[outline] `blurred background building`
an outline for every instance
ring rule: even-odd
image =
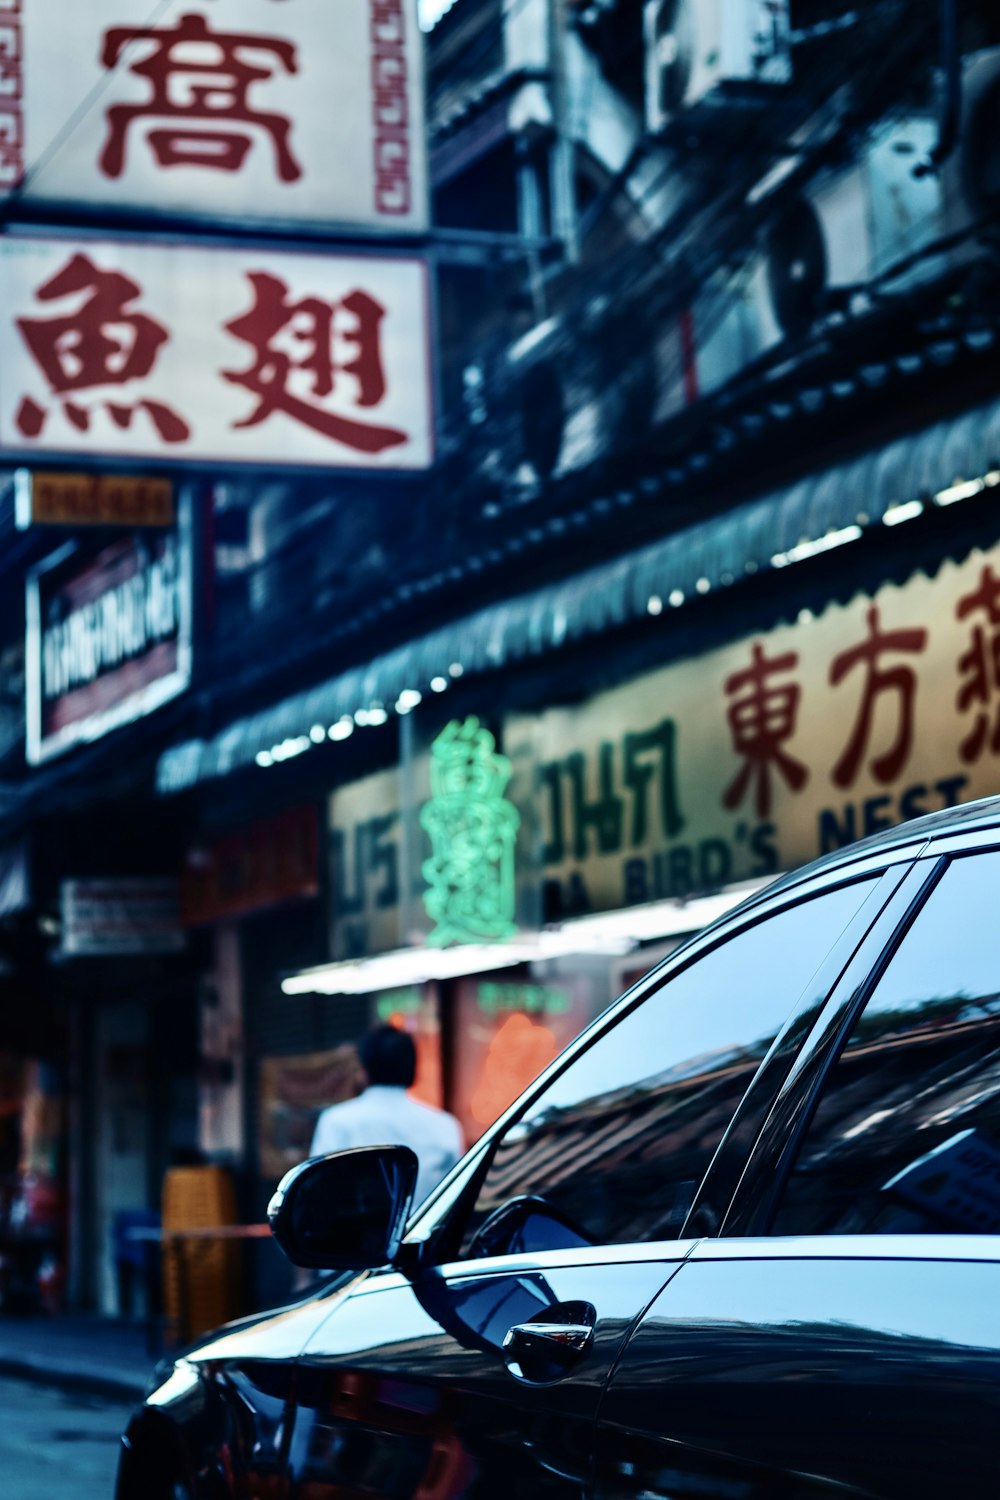
[[[398,244],[431,272],[434,383],[434,454],[396,470],[305,460],[179,460],[7,443],[0,525],[0,1153],[7,1298],[18,1295],[18,1247],[33,1239],[27,1295],[121,1311],[124,1225],[158,1208],[165,1169],[198,1159],[231,1169],[241,1219],[259,1219],[277,1176],[306,1152],[317,1109],[358,1087],[350,1044],[373,1019],[392,1019],[417,1036],[420,1094],[455,1111],[472,1141],[550,1058],[659,955],[764,879],[884,826],[1000,789],[1000,397],[1000,16],[987,0],[582,0],[461,0],[424,20],[430,227],[407,223]],[[162,242],[157,214],[94,203],[72,215],[51,195],[13,192],[5,210],[6,240],[96,232]],[[332,237],[291,225],[232,220],[226,243],[321,251]],[[285,1270],[264,1245],[249,1266],[247,1305],[282,1296]],[[108,610],[120,622],[117,652],[93,645]],[[352,244],[382,246],[362,225]]]

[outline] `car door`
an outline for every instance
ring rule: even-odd
[[[562,1499],[591,1493],[594,1424],[601,1391],[636,1321],[682,1264],[693,1243],[678,1238],[699,1185],[737,1106],[789,1017],[819,1006],[886,896],[878,875],[867,874],[803,901],[747,916],[630,1001],[547,1078],[460,1167],[411,1235],[410,1247],[424,1246],[421,1264],[368,1277],[314,1334],[298,1364],[295,1421],[289,1444],[290,1495],[300,1500],[353,1496],[431,1497],[535,1495]]]
[[[600,1411],[597,1445],[598,1493],[606,1500],[703,1497],[814,1500],[834,1494],[880,1497],[996,1496],[1000,1482],[1000,960],[996,913],[1000,892],[1000,850],[947,860],[923,860],[849,970],[777,1099],[719,1239],[701,1241],[644,1315],[615,1370]]]

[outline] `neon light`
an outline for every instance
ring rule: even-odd
[[[422,867],[427,886],[423,903],[435,926],[428,939],[430,945],[503,939],[516,932],[515,911],[514,848],[520,821],[519,811],[503,797],[512,771],[509,760],[495,750],[495,739],[475,716],[450,722],[431,745],[431,797],[421,810],[420,821],[432,841],[433,856]]]

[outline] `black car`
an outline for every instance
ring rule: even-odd
[[[117,1500],[286,1500],[449,1500],[453,1497],[601,1497],[605,1500],[814,1500],[834,1496],[1000,1496],[1000,798],[901,826],[784,878],[677,951],[598,1020],[483,1137],[408,1224],[416,1159],[405,1148],[377,1148],[314,1160],[285,1178],[270,1215],[279,1241],[300,1264],[343,1268],[306,1301],[223,1330],[180,1360],[127,1428]]]

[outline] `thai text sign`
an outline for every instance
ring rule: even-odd
[[[401,810],[401,778],[399,768],[380,771],[335,791],[329,799],[328,812],[330,835],[331,953],[338,959],[354,958],[395,948],[410,938],[403,930],[404,822]]]
[[[385,256],[340,256],[104,240],[73,242],[26,237],[5,239],[0,246],[0,448],[8,451],[153,457],[159,459],[421,469],[432,461],[427,274],[421,261]]]
[[[574,708],[508,720],[502,743],[515,768],[510,795],[523,809],[519,865],[524,909],[541,906],[547,918],[593,909],[617,908],[770,875],[908,818],[1000,790],[1000,553],[974,553],[960,566],[945,562],[933,580],[920,576],[810,618],[655,672]]]
[[[183,950],[185,939],[179,923],[178,888],[176,880],[154,877],[139,877],[128,879],[79,879],[63,881],[61,885],[61,952],[68,956],[87,956],[166,953]]]
[[[427,227],[421,39],[412,0],[172,0],[151,8],[147,0],[4,0],[0,13],[4,84],[0,114],[0,189],[17,190],[25,202],[88,206],[260,224],[319,225],[412,233]]]
[[[29,762],[36,765],[80,742],[95,740],[110,730],[146,714],[186,689],[190,678],[190,551],[184,531],[146,532],[117,540],[96,553],[64,548],[29,577],[27,597],[27,750]]]
[[[15,505],[17,526],[22,530],[37,525],[81,526],[86,525],[147,526],[169,526],[175,519],[173,484],[167,479],[140,476],[31,471],[23,469],[15,473]]]

